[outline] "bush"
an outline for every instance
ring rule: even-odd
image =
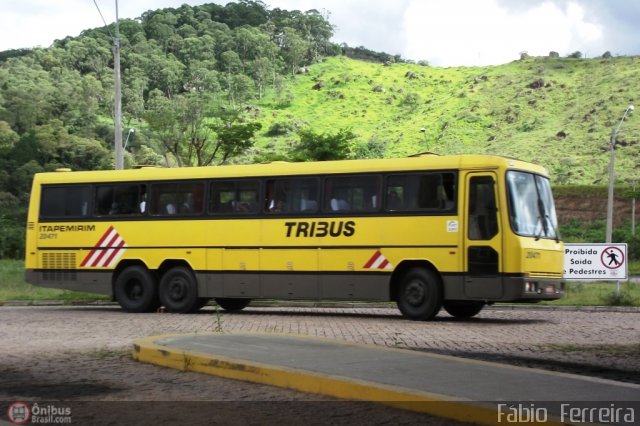
[[[293,159],[296,161],[321,161],[340,160],[348,158],[350,153],[350,141],[354,140],[357,136],[348,128],[344,128],[339,130],[336,134],[331,134],[325,133],[321,134],[317,134],[310,130],[306,130],[299,132],[300,142],[293,152]]]
[[[623,285],[620,291],[620,294],[618,295],[614,292],[602,297],[603,303],[606,306],[637,306],[640,302],[637,297],[636,298],[632,292],[635,284],[628,283]]]
[[[271,125],[266,133],[266,135],[271,137],[282,136],[292,133],[298,132],[303,126],[303,123],[296,120],[276,122]]]
[[[387,142],[379,139],[374,135],[369,141],[364,144],[358,144],[354,147],[353,154],[353,159],[376,159],[383,158],[386,150]]]
[[[408,92],[399,104],[410,109],[413,111],[414,110],[419,106],[421,99],[419,94],[415,92],[410,92],[409,94]]]
[[[4,216],[0,216],[0,228],[3,230],[0,234],[0,259],[19,259],[24,258],[25,240],[24,223],[19,223]]]

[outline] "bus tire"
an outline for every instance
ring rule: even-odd
[[[172,268],[165,272],[160,281],[159,288],[159,294],[161,302],[169,312],[176,313],[188,313],[196,310],[200,301],[197,290],[197,282],[193,273],[189,268],[179,266]]]
[[[442,289],[440,280],[436,273],[431,270],[422,268],[414,268],[409,270],[404,274],[400,283],[397,298],[397,305],[402,314],[407,318],[413,320],[430,320],[434,318],[442,306]]]
[[[443,301],[443,307],[447,313],[456,318],[464,319],[473,317],[479,313],[484,307],[484,302],[476,301]]]
[[[157,284],[155,278],[151,272],[144,266],[129,266],[118,275],[114,284],[114,292],[116,300],[125,311],[135,313],[150,312],[156,310],[159,305]]]
[[[243,309],[249,305],[252,299],[244,298],[214,298],[216,304],[226,311],[239,311]]]

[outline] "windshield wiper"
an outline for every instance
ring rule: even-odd
[[[555,238],[556,243],[559,243],[560,241],[558,228],[554,225],[554,223],[551,219],[548,214],[545,214],[545,219],[548,219],[552,227],[554,232]]]
[[[538,207],[540,216],[538,216],[538,220],[542,222],[542,225],[540,234],[536,236],[536,241],[540,240],[543,230],[545,236],[549,236],[549,225],[550,223],[553,230],[556,243],[559,243],[559,235],[557,227],[554,224],[547,212],[543,201],[539,196],[538,201]]]
[[[544,203],[540,197],[538,197],[538,202],[537,202],[539,213],[538,219],[542,224],[541,231],[541,235],[543,230],[546,237],[549,233],[549,229],[548,224],[546,218],[548,217],[546,214],[546,210],[544,204]],[[536,236],[536,241],[540,239],[540,236]]]
[[[553,231],[556,243],[560,242],[558,229],[554,224],[549,215],[545,213],[544,216],[538,216],[537,220],[536,225],[541,222],[540,232],[535,236],[535,241],[538,241],[542,237],[543,231],[545,236],[549,236],[549,225],[550,223]]]

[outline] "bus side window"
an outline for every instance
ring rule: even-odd
[[[395,176],[388,176],[385,194],[385,210],[390,211],[401,211],[405,210],[405,206],[408,183],[408,181],[411,175],[393,175]]]
[[[203,202],[204,186],[204,182],[175,182],[173,183],[161,183],[152,185],[151,190],[151,204],[150,213],[153,215],[163,216],[168,215],[191,215],[202,214],[204,207]]]
[[[278,179],[268,180],[266,184],[267,188],[265,204],[265,211],[268,213],[292,213],[296,214],[313,212],[317,210],[318,189],[319,183],[317,178],[286,178],[284,179]]]
[[[240,180],[238,181],[213,181],[211,185],[210,201],[209,212],[215,214],[240,214],[255,213],[258,211],[259,181],[255,180]]]
[[[431,214],[442,214],[455,210],[455,174],[451,172],[429,172],[431,173],[392,175],[388,177],[387,182],[386,202],[385,207],[387,211],[421,211]]]
[[[238,181],[235,199],[234,211],[238,213],[256,213],[258,210],[259,186],[259,182],[254,180],[250,181]]]
[[[89,185],[75,185],[51,186],[43,185],[42,190],[40,209],[40,217],[44,219],[52,219],[70,217],[86,217],[88,214],[88,207],[91,193]]]
[[[328,177],[325,181],[325,193],[324,210],[327,212],[352,212],[357,213],[370,212],[378,210],[378,205],[377,201],[381,190],[381,178],[377,175],[364,175],[360,176],[348,176]]]
[[[143,194],[146,192],[146,186],[139,184],[114,184],[112,185],[100,185],[95,188],[94,201],[95,199],[94,213],[97,216],[114,215],[122,216],[133,215],[139,215],[141,212],[140,207]]]
[[[468,219],[469,217],[468,238],[471,240],[489,240],[499,233],[498,226],[496,201],[494,191],[494,181],[490,176],[471,177],[469,191],[469,200]]]

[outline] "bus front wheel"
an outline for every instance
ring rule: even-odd
[[[454,317],[462,319],[470,318],[475,316],[481,311],[484,306],[484,302],[474,301],[445,301],[443,304],[445,311]]]
[[[242,298],[215,298],[216,304],[226,311],[238,311],[243,309],[248,306],[252,299]]]
[[[114,293],[117,301],[126,312],[138,313],[154,311],[159,305],[157,287],[155,278],[151,272],[142,266],[130,266],[122,271],[118,276],[114,284]]]
[[[434,318],[442,306],[442,290],[439,278],[436,273],[428,269],[418,268],[414,268],[405,273],[400,284],[397,296],[397,305],[403,316],[412,320],[429,320]]]
[[[200,302],[197,292],[197,282],[191,270],[182,266],[169,269],[161,278],[159,288],[160,301],[170,313],[188,313],[196,310]]]

